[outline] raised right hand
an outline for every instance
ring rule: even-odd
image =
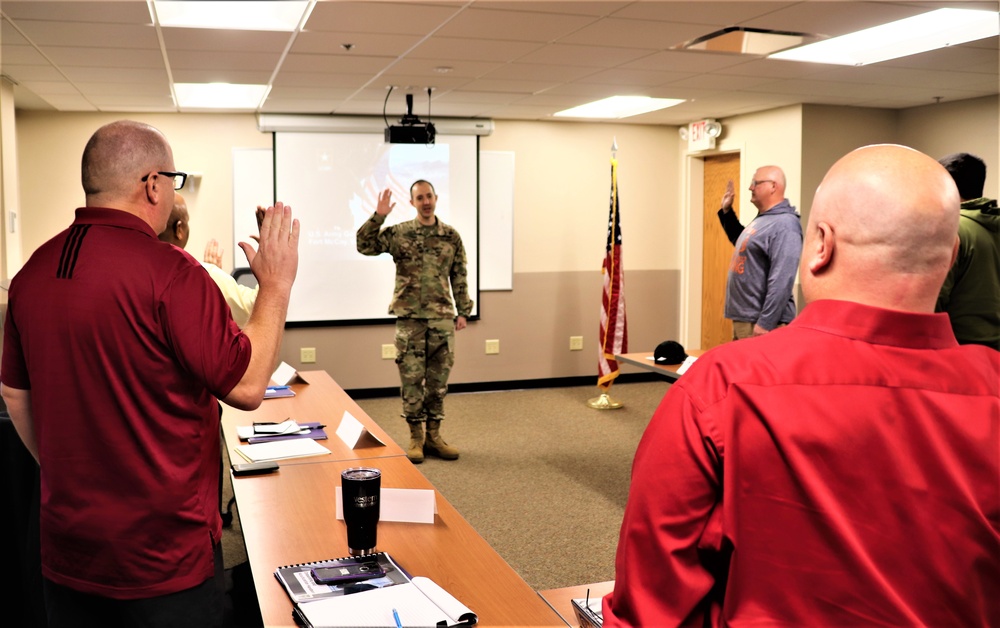
[[[382,216],[386,216],[392,211],[395,206],[395,202],[391,202],[391,192],[388,188],[379,194],[378,204],[376,209],[376,213]]]
[[[732,209],[735,195],[734,188],[734,184],[732,180],[729,180],[721,200],[721,209],[728,212]]]
[[[257,252],[246,242],[238,242],[247,258],[253,273],[262,287],[271,284],[289,291],[296,275],[298,262],[299,221],[292,218],[291,207],[279,202],[274,206],[267,208],[262,219]]]

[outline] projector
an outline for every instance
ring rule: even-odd
[[[401,121],[401,126],[390,126],[385,129],[385,142],[392,144],[433,144],[435,141],[435,129],[433,123],[423,123],[407,125]]]
[[[392,144],[434,144],[436,132],[432,122],[424,123],[412,113],[413,101],[412,93],[406,95],[407,112],[400,120],[398,126],[387,126],[385,130],[385,142]]]

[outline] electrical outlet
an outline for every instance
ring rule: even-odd
[[[394,360],[397,356],[396,349],[393,344],[381,344],[381,359],[392,359]]]
[[[304,364],[309,363],[316,363],[316,348],[300,348],[300,362]]]
[[[571,351],[578,351],[583,349],[583,336],[570,336],[570,345],[569,347]]]
[[[486,354],[500,354],[500,341],[497,339],[494,340],[486,340],[485,345],[485,350]]]

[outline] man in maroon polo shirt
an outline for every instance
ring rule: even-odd
[[[299,224],[281,202],[266,211],[257,252],[240,242],[260,285],[256,309],[242,332],[232,319],[226,302],[197,259],[159,240],[185,174],[176,172],[171,148],[160,131],[135,121],[116,121],[98,129],[82,153],[82,181],[87,201],[70,227],[38,248],[11,283],[0,381],[2,394],[20,437],[40,465],[42,497],[40,519],[42,566],[49,626],[217,626],[223,621],[218,493],[220,451],[218,399],[244,410],[259,406],[280,347],[289,296],[297,268]]]

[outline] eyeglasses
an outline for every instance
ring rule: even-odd
[[[156,174],[162,175],[167,177],[171,177],[174,181],[174,190],[181,190],[184,186],[188,174],[183,172],[172,172],[158,171]],[[141,179],[142,183],[147,181],[150,175],[146,175]]]
[[[773,180],[751,180],[750,184],[750,188],[754,188],[759,184],[768,182],[775,183]]]

